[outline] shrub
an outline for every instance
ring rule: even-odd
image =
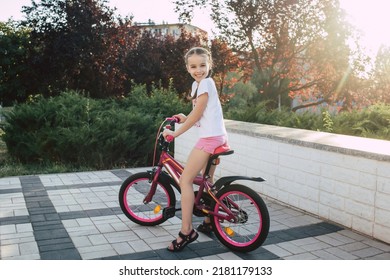
[[[345,112],[335,116],[334,125],[335,129],[334,130],[335,133],[359,136],[373,138],[385,139],[390,140],[390,105],[386,104],[376,104],[362,110],[349,112]]]
[[[233,109],[229,109],[226,114],[226,117],[229,118],[242,121],[266,124],[280,126],[313,130],[319,130],[322,126],[321,120],[319,116],[313,113],[307,112],[301,113],[297,113],[291,112],[288,108],[276,109],[272,109],[268,106],[268,102],[261,102],[256,105],[247,107],[245,109],[239,108]]]
[[[365,109],[348,112],[344,112],[333,116],[329,112],[324,110],[321,114],[307,111],[300,113],[291,112],[288,108],[276,109],[270,109],[266,102],[261,102],[256,105],[240,108],[228,107],[225,116],[228,118],[241,121],[258,123],[281,126],[311,130],[331,132],[333,133],[390,140],[390,105],[382,104],[373,105]]]
[[[153,116],[157,120],[161,120],[164,118],[181,112],[185,114],[189,113],[191,109],[191,105],[185,103],[180,99],[175,91],[171,86],[167,89],[160,86],[153,86],[151,91],[152,92],[148,93],[145,85],[136,85],[132,88],[132,92],[125,98],[121,100],[120,104],[121,108],[125,109],[132,108],[136,108],[145,114],[149,114]]]
[[[163,118],[178,112],[185,111],[188,106],[179,100],[174,92],[158,89],[148,96],[144,87],[140,86],[135,89],[136,93],[120,100],[109,99],[105,100],[95,100],[73,91],[65,92],[58,96],[45,99],[41,97],[29,103],[17,105],[7,116],[7,120],[4,128],[5,133],[2,137],[6,144],[9,154],[14,158],[24,163],[34,163],[55,162],[59,164],[69,164],[100,169],[105,169],[122,166],[143,166],[151,164],[155,133]]]

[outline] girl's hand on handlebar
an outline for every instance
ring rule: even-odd
[[[188,118],[182,113],[178,114],[177,114],[172,117],[175,117],[179,119],[179,123],[181,123],[186,122],[184,121]]]
[[[175,138],[174,133],[174,131],[168,129],[164,129],[163,134],[164,139],[165,139],[169,142],[170,142],[174,139],[172,138]]]

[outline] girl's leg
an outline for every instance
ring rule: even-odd
[[[205,216],[202,224],[198,225],[197,229],[200,233],[201,232],[209,234],[212,230],[211,229],[211,219],[209,216]],[[214,176],[216,168],[216,165],[211,165],[209,172],[209,177],[208,181],[212,184],[214,184]],[[206,165],[202,170],[202,174],[204,174],[206,169]]]
[[[190,154],[182,175],[180,179],[181,197],[182,226],[181,231],[184,235],[188,235],[191,231],[193,229],[192,224],[192,218],[194,203],[194,197],[193,182],[194,178],[198,175],[207,162],[209,158],[210,154],[202,150],[194,148]],[[179,243],[182,239],[178,236],[177,240]]]
[[[211,165],[209,172],[209,176],[210,176],[208,180],[212,185],[214,182],[214,174],[216,169],[216,165]],[[204,168],[202,170],[202,174],[204,174],[206,169],[206,166],[204,166]],[[207,165],[207,162],[206,163]]]

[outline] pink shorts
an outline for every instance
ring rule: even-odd
[[[221,135],[223,136],[217,136],[202,138],[199,139],[195,146],[196,149],[202,150],[208,153],[213,154],[215,149],[220,146],[226,143],[227,142],[227,138],[226,135]]]

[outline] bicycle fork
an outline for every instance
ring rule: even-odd
[[[150,174],[149,183],[151,183],[151,186],[149,191],[146,195],[143,201],[144,204],[147,204],[151,202],[156,192],[157,186],[157,184],[159,180],[160,174],[161,176],[162,167],[158,166],[159,167],[155,168],[151,171],[149,171]],[[162,214],[166,220],[167,219],[175,216],[175,212],[182,209],[176,209],[175,206],[169,206],[162,209],[160,205],[155,205],[157,206],[153,210],[155,214],[159,213],[162,210]]]
[[[143,201],[144,204],[148,204],[152,199],[156,191],[157,187],[157,179],[161,170],[161,168],[157,168],[159,169],[153,169],[150,173],[149,183],[151,183],[151,186],[149,191],[145,197]]]

